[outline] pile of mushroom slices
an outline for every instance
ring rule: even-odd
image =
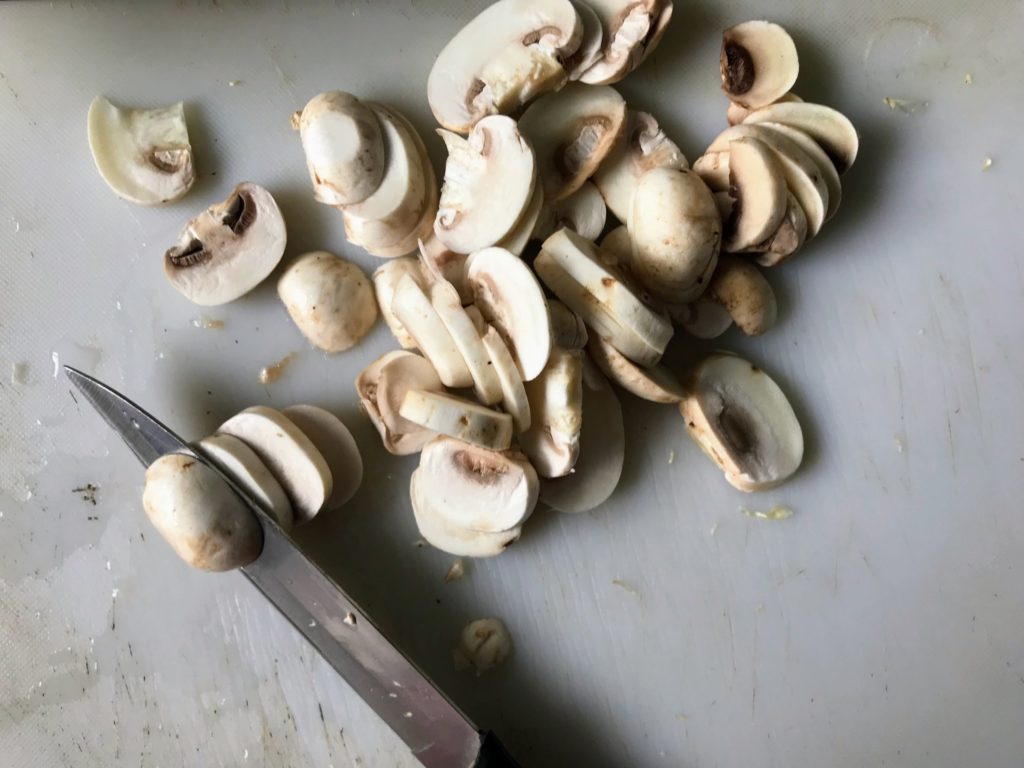
[[[286,531],[307,522],[321,512],[339,509],[353,497],[362,481],[363,465],[359,450],[348,428],[334,414],[313,405],[296,405],[279,410],[257,405],[238,413],[220,426],[214,435],[201,439],[192,447]],[[262,546],[262,528],[245,503],[212,467],[186,454],[166,454],[147,468],[142,502],[150,520],[185,563],[204,570],[223,571],[245,566],[259,556]]]

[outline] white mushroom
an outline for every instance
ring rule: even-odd
[[[538,174],[543,187],[545,199],[549,203],[562,199],[578,189],[595,171],[622,135],[625,123],[626,105],[620,94],[610,86],[590,86],[580,83],[571,83],[564,88],[540,98],[525,111],[519,121],[520,130],[532,144],[536,157]]]
[[[719,337],[727,331],[732,324],[732,318],[727,309],[717,302],[703,296],[687,305],[686,314],[678,324],[690,335],[702,339],[711,339]]]
[[[582,352],[563,350],[556,347],[552,349],[551,358],[541,375],[526,385],[532,419],[531,428],[519,435],[520,445],[542,478],[563,477],[571,471],[579,455],[579,440],[582,421]]]
[[[600,242],[600,249],[614,258],[616,263],[622,267],[629,268],[632,261],[633,249],[632,240],[627,226],[623,224],[610,231]]]
[[[744,123],[779,123],[803,131],[819,144],[833,162],[838,173],[843,174],[855,163],[859,146],[859,138],[854,127],[847,117],[832,108],[823,105],[801,102],[784,102],[766,106],[752,112],[745,118]]]
[[[777,486],[793,474],[801,463],[803,452],[802,431],[790,404],[777,384],[761,369],[738,357],[726,354],[716,354],[702,361],[686,381],[687,396],[679,406],[690,435],[711,459],[723,469],[728,482],[742,491],[765,490]]]
[[[579,16],[582,27],[582,33],[580,45],[572,55],[562,62],[571,81],[579,80],[582,75],[602,58],[602,52],[604,37],[604,32],[601,19],[591,6],[585,1],[570,0]]]
[[[749,336],[761,335],[775,325],[777,314],[777,306],[774,293],[769,283],[755,265],[746,260],[726,253],[720,258],[718,266],[705,294],[708,299],[722,305],[729,314],[732,320],[743,333]]]
[[[195,447],[197,451],[230,478],[245,492],[286,531],[292,528],[294,521],[294,513],[287,495],[272,473],[249,446],[234,436],[221,434],[209,436],[199,440]]]
[[[246,182],[238,185],[224,202],[214,205],[189,221],[179,237],[179,244],[165,251],[164,272],[171,285],[189,300],[202,306],[220,305],[238,298],[256,286],[272,272],[282,257],[286,241],[285,224],[276,202],[267,190],[255,184]]]
[[[188,565],[207,571],[224,571],[245,566],[257,558],[262,548],[262,529],[251,511],[216,471],[191,455],[167,454],[157,459],[146,469],[143,506],[154,527]]]
[[[551,329],[552,341],[555,346],[568,350],[584,349],[588,340],[588,333],[583,318],[560,301],[556,300],[549,300],[548,304],[551,318]]]
[[[560,228],[567,227],[589,240],[596,240],[604,229],[607,216],[607,208],[601,194],[593,183],[587,181],[570,195],[545,207],[532,233],[532,239],[544,240]]]
[[[392,301],[392,311],[415,341],[416,345],[433,365],[445,386],[458,388],[471,386],[473,382],[472,375],[450,333],[422,289],[411,275],[406,275],[399,282]]]
[[[314,197],[320,202],[330,205],[347,205],[364,201],[379,188],[384,175],[385,165],[385,147],[380,124],[372,109],[351,94],[339,91],[320,93],[311,99],[299,114],[297,121],[308,170],[314,187]]]
[[[386,361],[380,366],[376,386],[376,405],[383,423],[392,434],[399,435],[416,433],[422,430],[421,426],[407,420],[400,415],[400,409],[407,393],[412,390],[435,392],[444,392],[444,387],[434,368],[427,359],[415,354],[405,354]]]
[[[770,267],[783,262],[796,253],[806,240],[808,231],[807,219],[803,209],[792,193],[789,193],[785,218],[776,231],[768,240],[749,249],[749,251],[757,254],[755,259],[760,266]]]
[[[544,193],[542,187],[539,183],[534,185],[534,191],[526,208],[518,221],[509,234],[504,237],[497,245],[517,256],[521,256],[527,245],[533,237],[544,209]]]
[[[446,435],[496,451],[504,451],[510,447],[513,428],[511,416],[458,397],[435,391],[409,390],[404,398],[398,413],[406,420],[439,434]]]
[[[472,302],[472,289],[467,280],[466,273],[466,262],[469,255],[456,253],[448,248],[435,236],[432,229],[427,237],[419,242],[419,256],[424,275],[429,283],[438,280],[445,280],[456,288],[463,303],[468,304]]]
[[[333,480],[330,469],[324,457],[305,433],[280,412],[266,406],[253,406],[231,417],[218,428],[217,433],[235,436],[250,447],[273,474],[287,494],[292,505],[296,524],[308,522],[323,508],[333,489]]]
[[[454,252],[467,253],[496,244],[510,234],[529,204],[537,180],[534,154],[529,144],[520,134],[515,121],[505,116],[490,116],[478,122],[467,138],[439,129],[449,153],[434,229],[437,238]]]
[[[517,434],[527,430],[531,423],[531,411],[523,380],[517,368],[512,355],[499,332],[492,326],[488,326],[482,338],[485,347],[490,357],[502,389],[502,407],[512,418],[514,430]]]
[[[93,100],[88,113],[88,137],[91,153],[101,177],[117,195],[129,201],[143,205],[155,205],[178,200],[191,188],[195,179],[192,150],[189,141],[182,101],[165,108],[147,109],[121,109],[100,95]]]
[[[431,235],[438,205],[439,195],[435,181],[429,181],[427,189],[427,201],[422,210],[422,215],[405,236],[392,243],[384,243],[368,233],[374,230],[374,226],[364,231],[363,226],[368,222],[350,217],[343,217],[346,229],[346,236],[350,242],[354,243],[373,255],[382,258],[394,258],[416,253],[419,241]],[[433,171],[429,170],[429,176],[433,180]]]
[[[799,146],[807,156],[813,160],[825,182],[828,192],[828,208],[825,219],[829,219],[837,212],[842,196],[841,184],[839,174],[833,161],[817,142],[802,130],[778,123],[770,122],[756,123],[770,128],[778,133],[782,134]]]
[[[726,224],[722,248],[727,253],[742,252],[765,241],[777,230],[784,218],[788,201],[788,196],[783,169],[775,153],[763,142],[756,138],[746,137],[729,142],[730,195],[734,198],[733,212]]]
[[[360,400],[360,405],[380,435],[385,449],[395,455],[406,455],[416,453],[434,437],[434,433],[417,426],[411,431],[399,434],[390,430],[383,420],[380,410],[380,404],[385,398],[381,396],[388,390],[381,391],[380,384],[381,371],[391,363],[408,358],[419,358],[413,353],[399,350],[386,353],[372,363],[358,375],[355,381],[356,390]]]
[[[581,44],[583,24],[569,0],[500,0],[485,9],[457,33],[437,57],[428,77],[427,94],[429,105],[438,122],[449,130],[466,133],[483,117],[498,113],[513,113],[536,96],[559,87],[565,82],[567,76],[561,62],[571,56]]]
[[[416,347],[416,343],[392,311],[391,305],[398,283],[405,275],[409,275],[422,288],[425,283],[419,260],[413,257],[400,257],[386,262],[374,271],[372,278],[377,304],[382,316],[398,343],[405,349],[412,349]]]
[[[357,444],[348,427],[335,415],[321,408],[311,405],[301,404],[284,408],[281,412],[305,434],[325,459],[332,476],[332,491],[324,505],[324,511],[332,511],[340,508],[352,498],[360,487],[363,476],[363,461]]]
[[[473,667],[478,675],[488,671],[501,664],[511,651],[511,638],[507,628],[500,619],[488,618],[474,621],[466,625],[461,632],[458,644],[454,652],[454,659],[457,670]]]
[[[791,89],[797,78],[799,70],[799,62],[795,44],[786,30],[777,24],[766,21],[748,21],[726,29],[723,33],[720,57],[722,89],[731,100],[748,109],[760,107],[775,102]]]
[[[649,368],[645,368],[637,365],[625,357],[599,337],[592,336],[587,347],[590,357],[601,371],[613,382],[627,391],[642,399],[658,403],[677,403],[684,397],[684,390],[677,376],[661,364]]]
[[[729,125],[735,125],[743,122],[752,110],[745,107],[733,101],[729,101],[726,113],[726,118]],[[802,102],[803,98],[792,92],[787,92],[771,103],[794,102]]]
[[[729,177],[730,169],[728,151],[706,153],[693,162],[692,169],[716,195],[728,192],[730,187]],[[728,207],[731,212],[732,203]]]
[[[670,0],[585,0],[597,12],[604,28],[602,58],[579,78],[587,84],[608,84],[621,80],[640,64],[656,47],[672,14],[673,7]]]
[[[502,398],[502,387],[480,335],[473,322],[463,308],[456,290],[447,282],[437,281],[430,288],[432,305],[448,331],[471,374],[475,395],[484,405],[490,405],[500,402]]]
[[[278,281],[278,293],[294,323],[306,338],[316,347],[330,353],[336,353],[349,349],[360,341],[373,326],[377,318],[377,304],[371,281],[358,266],[326,251],[315,251],[301,256],[288,265]]]

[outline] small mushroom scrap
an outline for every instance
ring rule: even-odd
[[[726,29],[723,34],[720,58],[722,88],[730,100],[747,109],[757,108],[777,101],[788,92],[796,81],[799,71],[798,55],[794,42],[784,28],[769,21],[748,21]]]
[[[531,428],[519,435],[520,447],[530,459],[540,476],[546,478],[561,477],[571,472],[579,455],[579,444],[582,421],[582,352],[552,348],[551,358],[540,376],[525,385],[532,418]]]
[[[590,84],[608,84],[620,81],[638,66],[658,45],[672,16],[673,6],[671,0],[584,0],[598,15],[604,28],[601,59],[580,75],[582,82]]]
[[[457,670],[461,670],[473,667],[478,675],[488,671],[501,664],[511,651],[512,646],[510,633],[503,622],[496,618],[486,618],[471,622],[465,626],[460,634],[459,642],[454,652],[454,659]]]

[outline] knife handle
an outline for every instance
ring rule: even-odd
[[[519,764],[511,757],[492,731],[481,732],[481,744],[477,759],[472,768],[519,768]]]

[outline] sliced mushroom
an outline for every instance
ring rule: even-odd
[[[309,438],[292,421],[276,410],[265,406],[253,406],[242,411],[223,423],[216,431],[220,434],[227,434],[238,438],[251,448],[272,473],[284,489],[292,504],[296,524],[307,522],[316,516],[330,497],[333,489],[333,480],[330,469],[324,457]]]
[[[334,414],[313,405],[301,404],[284,408],[282,414],[300,429],[313,444],[324,458],[330,470],[332,478],[332,490],[324,505],[324,511],[333,511],[342,507],[355,495],[361,484],[363,476],[363,461],[357,444],[348,427]]]
[[[678,322],[684,330],[692,336],[702,339],[711,339],[719,337],[727,331],[732,325],[732,318],[725,307],[705,296],[701,296],[696,301],[686,305],[686,315]]]
[[[774,326],[777,315],[777,306],[775,296],[771,286],[757,267],[748,261],[726,253],[721,259],[705,295],[707,298],[720,304],[726,309],[732,320],[743,333],[749,336],[759,336]]]
[[[556,300],[549,300],[548,304],[550,309],[552,338],[553,344],[567,350],[583,349],[586,345],[588,340],[588,333],[583,318],[560,301]]]
[[[744,123],[779,123],[803,131],[818,143],[833,162],[838,173],[843,175],[854,163],[859,149],[859,138],[855,128],[847,117],[832,108],[823,105],[801,102],[784,102],[766,106],[752,112],[745,118]]]
[[[509,235],[528,206],[536,181],[536,167],[533,150],[520,133],[514,120],[500,115],[483,118],[473,129],[468,138],[439,129],[449,153],[434,229],[437,238],[450,249],[459,253],[469,253],[496,244]]]
[[[178,454],[167,454],[157,459],[146,470],[142,504],[154,527],[188,565],[207,571],[226,571],[247,565],[258,557],[262,548],[262,529],[251,511],[216,471],[193,456]]]
[[[156,205],[180,199],[193,185],[195,178],[192,149],[189,140],[182,101],[165,108],[149,109],[124,109],[117,107],[101,95],[93,100],[88,113],[88,136],[91,153],[101,177],[119,197],[141,205]]]
[[[579,440],[582,421],[582,352],[556,348],[552,349],[551,358],[541,375],[526,385],[532,418],[531,428],[519,435],[520,445],[542,478],[563,477],[571,471],[579,455]]]
[[[466,263],[468,255],[455,253],[446,247],[434,234],[432,229],[428,236],[419,243],[419,256],[423,271],[429,282],[442,279],[452,284],[456,288],[463,303],[468,304],[472,302],[472,289],[467,280],[466,273]]]
[[[404,351],[392,351],[382,356],[372,363],[357,376],[355,385],[361,406],[380,435],[385,449],[395,455],[409,455],[417,452],[434,437],[434,433],[420,427],[406,433],[398,434],[391,431],[384,422],[380,409],[381,401],[387,399],[381,396],[384,392],[380,387],[380,377],[382,369],[392,362],[410,357],[414,358],[419,357],[413,353]]]
[[[482,337],[487,333],[489,326],[479,309],[473,303],[462,307],[472,322],[477,331]],[[515,366],[513,360],[513,367]]]
[[[474,621],[466,625],[461,632],[458,644],[454,652],[455,668],[461,670],[472,666],[479,675],[501,664],[511,651],[511,637],[506,626],[500,619],[488,618]]]
[[[286,241],[285,224],[275,200],[267,190],[255,184],[247,182],[238,185],[225,201],[210,207],[188,222],[179,238],[179,244],[167,250],[164,259],[164,272],[172,286],[193,303],[203,306],[221,305],[238,298],[256,286],[272,272],[282,257]]]
[[[765,122],[757,124],[770,128],[778,133],[782,134],[799,146],[815,163],[827,187],[829,203],[825,218],[827,222],[838,210],[842,195],[841,184],[839,174],[834,163],[818,143],[802,130],[778,123]]]
[[[205,437],[196,444],[196,450],[223,473],[229,477],[287,532],[293,527],[294,513],[287,495],[272,473],[249,446],[234,436],[221,434]]]
[[[440,124],[452,131],[467,133],[482,117],[499,113],[513,113],[536,96],[559,87],[565,82],[567,75],[561,63],[575,52],[581,43],[583,28],[581,20],[569,0],[500,0],[484,10],[458,32],[439,54],[428,77],[427,95],[431,110]]]
[[[716,195],[728,191],[730,187],[729,178],[730,168],[728,151],[705,153],[693,163],[692,169]],[[731,201],[728,207],[732,209]],[[720,210],[723,205],[719,205]]]
[[[755,259],[761,266],[770,267],[786,261],[800,249],[807,237],[807,219],[803,209],[793,194],[789,192],[785,217],[776,232],[768,240],[748,250],[758,254]]]
[[[573,5],[579,16],[582,27],[581,42],[576,51],[568,58],[562,62],[571,81],[579,80],[583,73],[599,61],[602,57],[602,52],[604,33],[601,19],[588,3],[581,1],[571,0]]]
[[[535,231],[544,208],[544,193],[540,184],[535,184],[533,193],[529,202],[520,219],[510,233],[497,244],[499,246],[517,256],[521,256]]]
[[[594,174],[593,180],[608,207],[621,222],[627,222],[631,213],[633,198],[639,178],[647,171],[653,168],[670,168],[681,170],[689,167],[686,158],[676,145],[663,132],[654,118],[648,113],[629,110],[623,137],[615,146]]]
[[[632,394],[642,399],[658,403],[678,403],[684,396],[683,387],[676,375],[660,364],[649,368],[638,366],[622,355],[600,337],[592,336],[587,347],[591,358],[597,366],[611,381]]]
[[[436,433],[453,437],[496,451],[507,450],[510,446],[513,427],[511,416],[461,398],[443,393],[420,390],[408,390],[398,413],[405,419]]]
[[[604,229],[607,216],[607,208],[601,194],[593,183],[587,181],[573,193],[545,208],[533,231],[532,238],[538,240],[544,240],[560,228],[567,227],[589,240],[596,240]]]
[[[350,242],[360,246],[369,253],[380,258],[394,258],[416,253],[419,241],[431,235],[437,210],[439,195],[435,181],[428,181],[427,200],[419,219],[405,236],[395,242],[386,244],[367,235],[369,230],[364,231],[362,221],[352,218],[344,218],[346,229],[346,236]],[[433,172],[431,168],[429,175],[433,180]]]
[[[481,339],[489,355],[502,389],[502,407],[512,417],[514,430],[517,434],[529,429],[531,422],[531,411],[523,380],[517,368],[512,355],[499,332],[493,326],[489,326]]]
[[[542,288],[526,263],[502,248],[487,248],[473,254],[467,264],[467,278],[473,292],[475,303],[483,315],[501,334],[513,355],[523,379],[529,381],[538,375],[547,362],[551,344],[550,316]]]
[[[727,122],[731,125],[742,123],[752,110],[745,107],[733,101],[730,101],[726,111]],[[802,98],[796,94],[791,92],[787,92],[771,103],[796,102],[803,102]]]
[[[763,370],[736,356],[718,353],[702,361],[686,381],[687,396],[679,406],[690,435],[711,459],[722,468],[729,483],[743,491],[765,490],[777,486],[793,474],[801,463],[803,452],[802,430],[790,404],[779,387]]]
[[[645,173],[639,181],[634,197],[630,229],[633,245],[632,272],[652,296],[666,302],[676,304],[693,300],[704,290],[717,261],[722,235],[722,224],[716,203],[710,189],[694,171],[667,168],[655,168]]]
[[[620,81],[643,61],[657,45],[672,14],[672,3],[666,0],[585,0],[599,15],[604,28],[602,58],[579,78],[587,84],[608,84]]]
[[[633,248],[632,241],[627,226],[623,224],[610,231],[601,241],[600,246],[601,250],[613,257],[618,265],[627,268],[631,265]]]
[[[430,289],[432,305],[448,331],[472,376],[474,392],[482,404],[491,405],[500,402],[502,398],[502,387],[480,335],[471,319],[463,309],[457,292],[449,283],[438,281],[433,284]]]
[[[578,189],[595,171],[621,136],[625,125],[626,104],[620,94],[611,86],[588,86],[581,83],[571,83],[564,88],[540,98],[527,109],[519,120],[519,128],[532,145],[536,154],[538,174],[548,203],[562,199]]]
[[[444,387],[434,368],[428,360],[416,354],[405,354],[383,362],[380,367],[377,379],[376,402],[381,419],[390,432],[397,435],[414,433],[424,429],[420,425],[403,418],[399,413],[407,393],[414,389],[422,391],[443,392]]]
[[[788,196],[783,169],[775,153],[763,142],[755,138],[747,137],[731,141],[729,147],[730,193],[734,200],[733,212],[726,224],[722,249],[728,253],[742,252],[765,241],[777,230],[784,218],[788,201]]]
[[[382,316],[398,343],[405,349],[412,349],[417,346],[414,340],[391,310],[391,305],[398,283],[405,275],[409,275],[422,288],[425,282],[419,261],[413,257],[401,257],[389,261],[374,271],[372,277],[377,303]]]
[[[297,122],[309,172],[314,188],[314,196],[319,202],[330,205],[348,205],[364,201],[378,189],[384,176],[386,153],[380,124],[373,110],[351,94],[339,91],[320,93],[311,99],[299,114]]]
[[[723,34],[720,58],[722,89],[731,100],[748,109],[760,107],[775,102],[791,89],[797,78],[799,70],[799,62],[795,44],[786,30],[777,24],[766,21],[748,21],[726,29]]]
[[[326,251],[317,251],[301,255],[287,267],[278,281],[278,294],[295,324],[309,342],[318,348],[330,353],[345,351],[359,342],[373,326],[377,318],[377,304],[371,281],[358,266]]]
[[[471,386],[473,382],[472,375],[449,332],[424,292],[410,274],[406,275],[398,283],[392,303],[392,311],[415,341],[416,345],[433,365],[445,386],[458,388]]]

